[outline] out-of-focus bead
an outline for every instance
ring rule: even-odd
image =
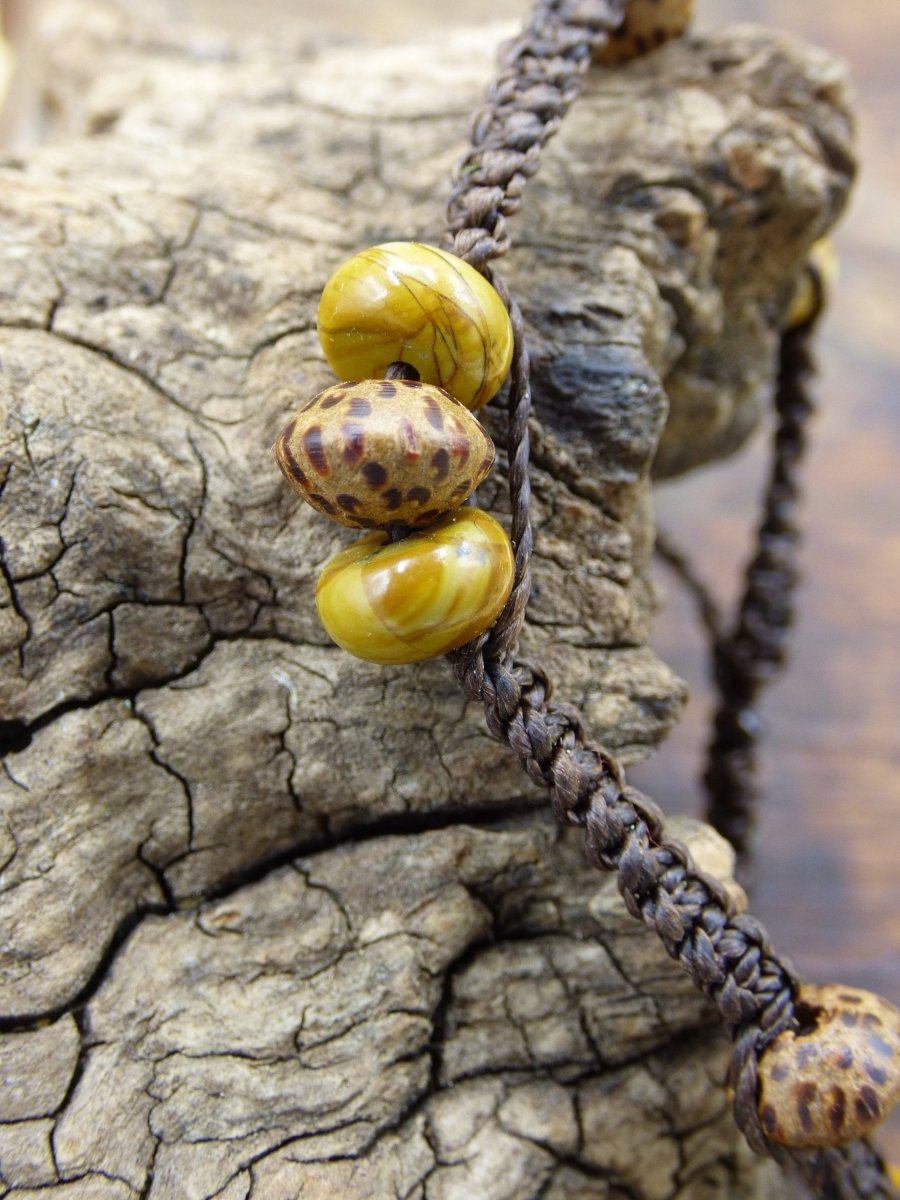
[[[326,564],[317,583],[316,604],[324,627],[334,641],[354,656],[381,664],[415,662],[438,656],[464,644],[493,624],[509,596],[514,578],[514,556],[508,537],[496,520],[480,509],[464,508],[429,528],[392,543],[385,532],[369,533]]]
[[[276,460],[292,487],[318,511],[347,526],[365,529],[402,523],[415,527],[427,525],[444,513],[458,508],[487,475],[494,461],[494,445],[474,416],[457,400],[435,386],[404,379],[353,381],[332,386],[303,405],[280,434],[274,448]]]
[[[794,329],[806,324],[818,315],[838,279],[839,267],[838,257],[830,239],[821,237],[811,248],[806,262],[797,280],[785,319],[785,328]]]
[[[473,268],[456,256],[422,243],[400,242],[381,245],[362,251],[339,267],[324,288],[318,311],[318,333],[328,361],[341,379],[382,378],[389,364],[399,360],[415,367],[423,381],[440,386],[472,410],[483,406],[497,393],[509,370],[513,347],[512,327],[506,308],[494,288]]]
[[[808,1027],[783,1031],[761,1055],[759,1065],[759,1113],[763,1131],[771,1141],[791,1147],[812,1148],[840,1145],[867,1134],[881,1122],[900,1099],[900,1011],[877,995],[852,987],[834,984],[822,986],[804,985],[794,1006]]]
[[[606,45],[596,51],[593,56],[594,62],[606,64],[620,63],[647,53],[684,32],[693,15],[694,0],[629,0],[623,22],[610,36]]]

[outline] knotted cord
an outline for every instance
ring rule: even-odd
[[[536,172],[542,149],[577,96],[592,54],[623,19],[624,0],[538,0],[522,33],[499,50],[499,75],[472,121],[470,149],[457,168],[447,212],[447,246],[489,277],[506,304],[513,324],[515,346],[509,391],[507,448],[516,579],[509,603],[491,630],[449,656],[464,693],[483,704],[490,733],[510,746],[531,778],[549,790],[556,820],[583,830],[588,858],[597,868],[614,871],[628,911],[654,929],[667,949],[715,1006],[733,1041],[730,1081],[735,1119],[752,1147],[798,1169],[821,1200],[889,1200],[894,1193],[878,1153],[868,1141],[811,1153],[790,1152],[766,1140],[757,1110],[759,1056],[782,1030],[800,1027],[794,1008],[799,980],[789,963],[777,954],[763,925],[749,914],[737,914],[722,884],[696,867],[684,845],[668,836],[659,806],[627,784],[622,767],[608,750],[590,738],[575,707],[552,699],[552,685],[544,670],[515,656],[530,588],[531,550],[528,422],[531,406],[529,359],[521,310],[489,263],[510,248],[507,218],[519,209],[526,180]],[[719,668],[745,680],[735,694],[755,694],[768,663],[779,661],[788,614],[771,602],[765,579],[771,563],[790,571],[791,528],[780,524],[776,502],[758,570],[752,571],[731,656],[720,643]],[[784,359],[778,397],[802,396],[807,329],[787,336],[794,358]],[[791,462],[786,441],[776,456],[776,475]],[[724,753],[713,758],[719,765],[733,760]],[[740,812],[727,828],[741,826]]]

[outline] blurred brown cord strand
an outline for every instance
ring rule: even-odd
[[[667,564],[694,600],[700,620],[712,643],[722,637],[724,623],[721,611],[704,581],[697,575],[691,562],[678,545],[662,530],[657,527],[654,551],[655,555]]]
[[[762,925],[748,914],[737,914],[721,883],[697,869],[684,845],[667,837],[660,808],[626,783],[622,768],[610,752],[587,737],[576,708],[552,699],[552,684],[542,669],[514,657],[529,592],[531,551],[528,420],[531,404],[528,355],[521,311],[489,264],[510,247],[506,219],[519,208],[525,182],[537,169],[541,150],[576,97],[592,52],[622,20],[622,0],[538,0],[522,34],[500,48],[500,74],[472,123],[472,147],[456,171],[448,211],[447,246],[491,278],[510,310],[515,342],[509,394],[508,457],[513,541],[516,548],[516,582],[508,604],[492,629],[448,657],[467,696],[483,703],[490,732],[513,748],[531,779],[549,789],[554,813],[560,824],[582,828],[590,861],[600,869],[617,871],[619,888],[630,912],[652,927],[699,988],[713,1001],[734,1042],[730,1079],[735,1118],[753,1148],[799,1170],[820,1200],[890,1200],[894,1193],[878,1153],[867,1140],[813,1154],[786,1151],[766,1140],[756,1111],[758,1056],[782,1030],[799,1026],[793,1003],[799,981],[790,965],[776,954]],[[805,347],[808,330],[797,334],[795,347]],[[755,599],[743,613],[749,623]]]
[[[778,421],[774,437],[772,470],[757,538],[757,549],[745,572],[746,583],[734,628],[713,640],[713,673],[721,701],[713,719],[714,733],[703,778],[707,799],[707,820],[735,846],[740,869],[746,871],[751,863],[758,792],[755,751],[761,724],[755,705],[760,692],[784,664],[788,648],[788,636],[793,617],[793,596],[798,575],[795,560],[800,537],[795,519],[799,493],[798,472],[806,447],[806,427],[813,408],[806,384],[814,372],[808,326],[784,333],[780,350],[779,376],[774,405]]]
[[[807,385],[815,370],[809,334],[819,312],[811,315],[809,325],[786,332],[781,343],[778,381],[773,404],[777,419],[772,448],[772,464],[752,556],[744,572],[744,588],[733,623],[726,629],[724,618],[704,581],[698,577],[683,551],[666,535],[657,533],[656,553],[670,568],[693,598],[711,646],[711,671],[718,700],[703,781],[706,793],[706,820],[733,844],[738,856],[738,873],[745,887],[752,872],[754,830],[759,797],[757,751],[762,725],[756,706],[761,691],[776,677],[788,654],[788,636],[793,619],[793,596],[798,577],[795,559],[800,536],[795,517],[799,498],[799,470],[807,445],[807,425],[814,408]]]

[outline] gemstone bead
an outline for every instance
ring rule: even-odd
[[[473,268],[454,255],[423,243],[387,243],[362,251],[340,266],[325,286],[318,310],[318,333],[328,361],[341,379],[382,378],[391,362],[402,361],[415,367],[423,381],[443,388],[472,410],[483,406],[496,394],[508,373],[513,349],[512,327],[506,308],[494,288]]]
[[[335,642],[354,656],[379,664],[412,663],[441,655],[459,647],[489,627],[500,613],[510,593],[514,576],[514,555],[506,532],[492,516],[476,508],[464,508],[424,530],[392,543],[385,532],[370,533],[329,561],[319,577],[315,599],[324,628]]]
[[[764,1133],[772,1142],[798,1148],[819,1148],[840,1145],[867,1134],[880,1123],[900,1099],[900,1011],[879,996],[851,987],[833,984],[824,986],[804,985],[795,1006],[805,1025],[800,1030],[784,1030],[762,1054],[759,1065],[759,1114]]]
[[[805,325],[818,314],[837,281],[839,266],[837,255],[832,242],[827,238],[821,238],[813,244],[803,269],[795,284],[785,319],[785,328],[792,329]]]
[[[620,63],[646,53],[683,33],[693,16],[694,0],[629,0],[622,24],[610,34],[609,41],[592,55],[595,62],[607,64]]]
[[[275,458],[292,487],[318,511],[347,526],[367,529],[396,523],[417,527],[430,524],[444,513],[459,507],[490,471],[494,458],[494,445],[474,416],[461,403],[437,387],[412,380],[369,380],[333,385],[302,406],[281,433],[274,447]]]

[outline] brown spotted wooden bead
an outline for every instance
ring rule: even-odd
[[[693,15],[694,0],[629,0],[622,24],[610,34],[608,42],[594,53],[594,62],[614,65],[648,53],[684,32]]]
[[[492,468],[495,453],[493,443],[474,416],[460,402],[435,386],[409,380],[369,380],[334,384],[303,405],[283,430],[274,447],[275,458],[292,487],[315,509],[347,527],[371,529],[401,524],[418,528],[429,525],[445,513],[459,508]]]
[[[872,1132],[900,1099],[900,1011],[877,995],[844,985],[804,986],[794,1007],[802,1023],[798,1030],[785,1030],[762,1054],[759,1065],[759,1115],[764,1133],[773,1143],[800,1148],[820,1148],[844,1144]]]

